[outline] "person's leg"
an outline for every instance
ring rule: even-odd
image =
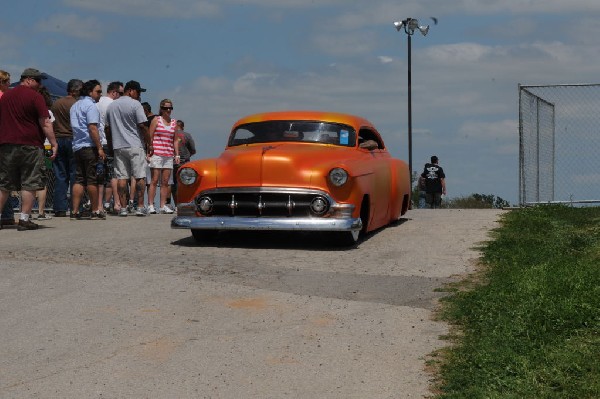
[[[3,207],[10,205],[8,200],[10,195],[10,191],[8,191],[0,190],[0,208],[3,209],[5,208]],[[4,219],[4,213],[3,211],[2,215],[3,221]]]
[[[160,208],[162,209],[164,208],[166,204],[166,200],[169,193],[169,180],[171,172],[171,168],[167,168],[163,169],[159,169],[160,171],[161,184],[160,189]]]
[[[117,188],[118,196],[120,203],[121,204],[127,204],[127,196],[129,191],[128,188],[128,183],[129,179],[118,179]],[[127,205],[122,205],[121,209],[125,207]]]
[[[67,149],[68,139],[60,138],[57,139],[58,145],[57,155],[53,163],[53,170],[55,178],[53,197],[53,210],[55,214],[58,212],[66,212],[68,207],[67,200],[67,193],[69,185],[71,163],[69,157],[71,152]]]
[[[152,168],[150,169],[151,173],[151,180],[149,185],[148,194],[148,204],[154,206],[154,200],[156,193],[157,186],[160,178],[161,169],[156,168]],[[162,194],[162,184],[160,189]],[[161,197],[161,201],[162,203],[162,199]]]
[[[21,193],[22,204],[21,205],[21,215],[20,220],[29,220],[33,207],[35,200],[35,191],[26,190],[22,190]]]
[[[433,194],[431,193],[426,193],[425,195],[425,199],[426,203],[429,208],[433,208]]]
[[[96,198],[97,196],[97,205],[98,205],[96,209],[99,210],[103,210],[103,206],[104,202],[103,200],[104,198],[104,185],[102,184],[96,186],[97,193]],[[89,194],[89,190],[88,188],[88,192]],[[91,193],[90,196],[91,198]]]
[[[8,193],[3,206],[0,209],[2,209],[0,220],[0,225],[3,224],[14,224],[14,212],[12,204],[10,200],[10,192],[6,192]]]
[[[80,206],[82,197],[83,197],[84,191],[84,187],[83,185],[79,183],[75,183],[73,186],[72,193],[72,202],[73,206],[71,212],[75,214],[79,213]]]
[[[99,186],[95,184],[88,184],[86,188],[87,188],[87,192],[91,202],[91,211],[94,213],[98,213],[99,209],[103,208],[102,207],[99,202],[98,200],[99,196]]]
[[[436,208],[440,208],[441,206],[441,193],[434,193],[434,207]]]
[[[135,177],[132,176],[130,180],[129,202],[133,204],[132,206],[135,207],[139,206],[138,202],[138,197],[136,193],[136,181]]]
[[[45,208],[47,193],[47,187],[43,187],[45,188],[42,190],[37,191],[38,205],[39,210],[38,212],[40,216],[45,215]]]
[[[141,179],[136,179],[136,195],[138,206],[138,208],[142,208],[144,203],[145,195],[146,183],[146,179],[144,178],[139,178]]]
[[[120,211],[120,209],[125,205],[122,205],[127,203],[125,202],[121,202],[121,200],[118,189],[118,179],[114,178],[112,178],[110,183],[111,187],[111,192],[113,200],[113,207],[115,211],[115,212]]]

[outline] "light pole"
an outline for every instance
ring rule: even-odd
[[[412,89],[411,84],[411,38],[415,31],[415,30],[419,30],[424,37],[427,34],[429,29],[429,25],[419,25],[419,20],[412,18],[408,18],[401,21],[394,22],[394,25],[397,31],[403,30],[407,34],[408,52],[408,141],[409,163],[409,168],[411,183],[412,186],[412,170],[413,172],[412,163],[412,102],[411,93]]]

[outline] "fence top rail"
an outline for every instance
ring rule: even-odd
[[[547,88],[554,87],[581,87],[596,86],[600,86],[600,83],[583,83],[579,84],[557,84],[535,85],[531,85],[519,84],[519,88],[542,88],[549,87]]]

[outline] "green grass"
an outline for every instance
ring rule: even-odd
[[[439,378],[435,393],[437,398],[600,398],[600,208],[574,208],[563,206],[543,206],[506,213],[500,228],[492,232],[492,240],[483,246],[483,271],[458,286],[448,288],[454,292],[444,300],[441,318],[452,323],[454,332],[450,337],[451,347],[435,355]]]

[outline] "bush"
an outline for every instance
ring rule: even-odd
[[[474,193],[467,197],[460,197],[454,198],[444,201],[443,207],[449,208],[472,209],[497,209],[511,206],[510,203],[500,197],[490,194],[478,194]]]

